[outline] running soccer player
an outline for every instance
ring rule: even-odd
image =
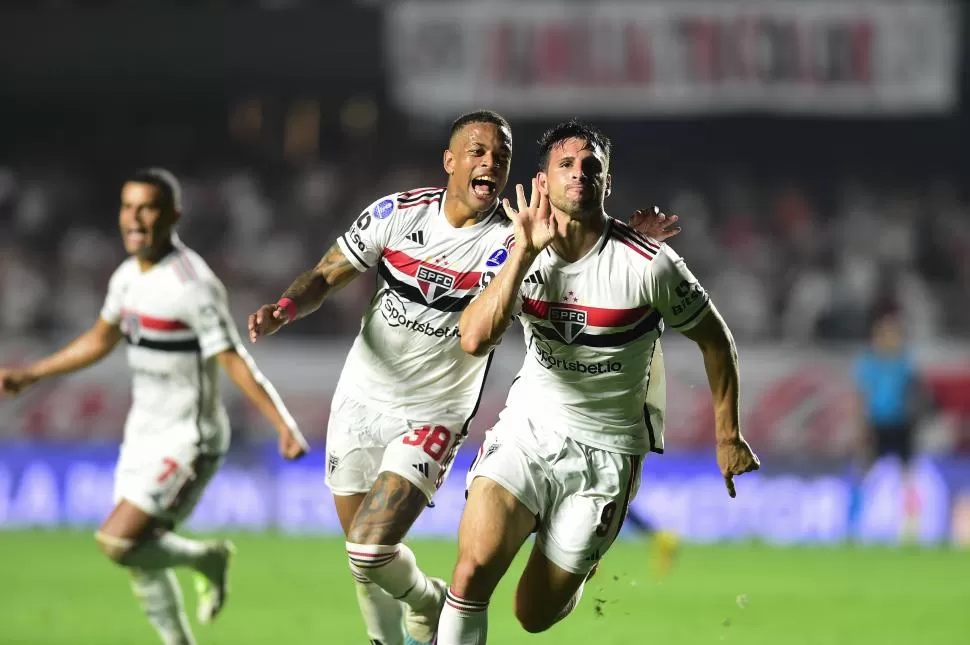
[[[61,350],[22,369],[0,369],[0,391],[15,396],[40,380],[83,369],[106,357],[123,338],[128,344],[128,362],[133,375],[131,408],[128,415],[115,476],[114,509],[95,534],[99,548],[111,560],[129,570],[135,595],[165,645],[191,645],[195,643],[183,606],[183,598],[172,567],[186,566],[196,571],[199,622],[210,623],[225,605],[228,587],[228,570],[234,546],[227,540],[198,541],[175,534],[174,528],[188,517],[223,460],[230,443],[229,419],[218,390],[220,366],[278,432],[281,455],[294,460],[307,452],[306,443],[286,407],[247,353],[231,320],[225,288],[200,256],[183,245],[173,233],[181,214],[181,191],[175,176],[161,168],[136,172],[122,186],[119,224],[128,258],[114,271],[100,316],[92,327]]]
[[[374,266],[378,275],[377,290],[343,368],[333,399],[327,437],[327,479],[347,541],[346,548],[368,637],[379,645],[430,644],[447,588],[443,580],[430,578],[418,568],[413,552],[401,541],[444,480],[478,405],[491,355],[469,356],[460,348],[458,323],[462,310],[507,260],[513,236],[510,223],[499,208],[498,198],[507,183],[512,152],[512,132],[506,120],[494,112],[480,111],[461,116],[453,123],[442,163],[448,178],[446,188],[423,188],[381,197],[362,212],[313,269],[298,277],[276,304],[262,306],[248,321],[252,341],[316,310],[328,296]],[[639,223],[661,237],[675,234],[675,219],[656,214]]]
[[[713,394],[718,461],[731,497],[735,495],[733,477],[758,468],[759,462],[740,434],[738,364],[732,336],[707,294],[674,251],[605,214],[604,200],[610,191],[610,141],[596,128],[572,120],[550,129],[540,142],[539,170],[529,202],[518,185],[518,213],[504,200],[505,211],[514,222],[514,245],[504,266],[460,316],[461,346],[471,355],[484,356],[499,342],[512,317],[518,316],[524,327],[528,353],[496,426],[490,431],[468,475],[468,498],[460,523],[458,557],[437,633],[437,645],[480,645],[486,643],[488,601],[525,539],[535,530],[538,537],[516,591],[515,614],[527,632],[542,632],[566,616],[578,603],[586,578],[615,541],[637,487],[644,454],[663,451],[664,375],[651,368],[664,325],[680,331],[700,346]]]

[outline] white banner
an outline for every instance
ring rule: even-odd
[[[705,2],[691,0],[630,2],[437,2],[417,1],[397,3],[387,9],[385,29],[387,65],[395,97],[401,106],[419,115],[446,117],[481,107],[495,109],[510,117],[677,115],[741,112],[772,112],[834,115],[940,113],[953,109],[958,93],[960,15],[957,6],[943,0],[765,2],[752,0]]]

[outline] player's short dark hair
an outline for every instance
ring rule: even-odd
[[[508,121],[498,113],[491,110],[478,110],[460,115],[452,124],[449,136],[449,142],[453,139],[455,135],[468,125],[478,123],[490,123],[507,130],[511,140],[511,127]]]
[[[596,126],[574,119],[559,123],[545,132],[538,141],[539,147],[538,167],[541,172],[547,170],[551,149],[571,138],[583,139],[585,143],[584,149],[598,148],[603,152],[607,166],[611,155],[612,147],[611,140],[600,130]]]
[[[182,191],[180,183],[173,173],[163,168],[146,168],[137,170],[126,178],[124,183],[139,183],[148,184],[156,187],[161,191],[163,207],[182,211]]]

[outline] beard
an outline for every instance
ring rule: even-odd
[[[554,196],[550,193],[550,202],[553,207],[575,220],[583,219],[583,215],[597,209],[598,201],[595,194],[590,194],[584,199],[570,198],[564,191],[560,194]]]

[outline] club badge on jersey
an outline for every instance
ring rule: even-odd
[[[128,312],[123,315],[121,323],[122,332],[129,338],[132,344],[137,344],[141,338],[141,327],[138,313]]]
[[[555,306],[549,308],[548,318],[552,326],[568,345],[575,339],[587,326],[587,312],[570,308]]]
[[[453,291],[455,286],[455,277],[439,270],[425,263],[421,263],[418,267],[415,277],[419,287],[427,302],[432,303]]]

